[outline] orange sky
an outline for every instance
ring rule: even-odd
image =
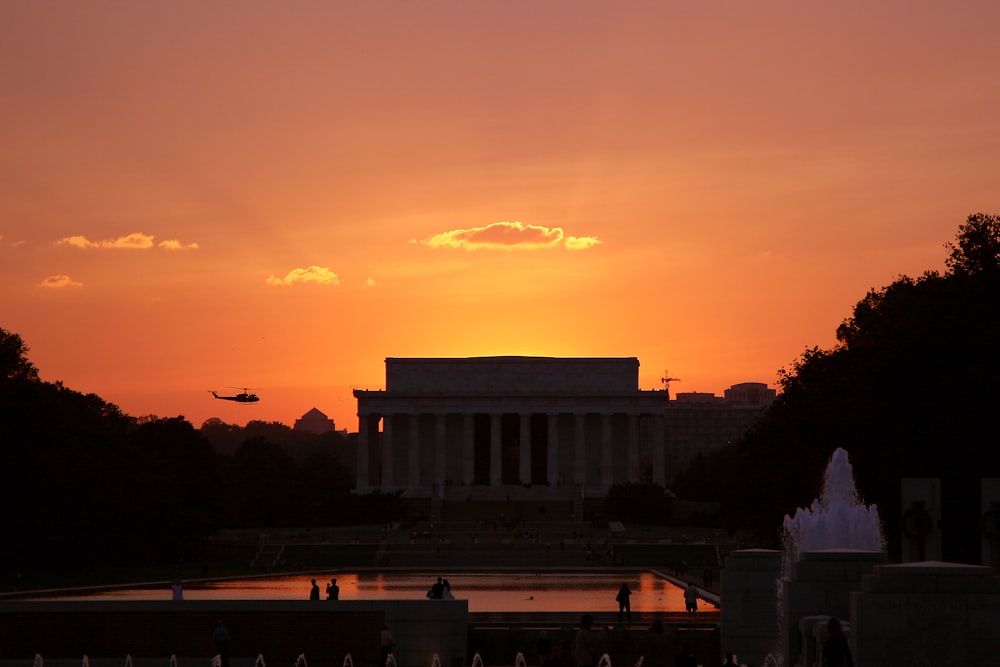
[[[832,347],[835,328],[868,289],[943,266],[945,244],[970,212],[1000,213],[1000,4],[992,0],[851,2],[498,2],[292,2],[171,0],[68,2],[0,2],[0,326],[22,336],[43,379],[102,396],[132,415],[184,416],[197,425],[213,415],[233,424],[260,418],[288,423],[315,406],[352,431],[358,427],[350,387],[383,388],[385,356],[638,356],[641,388],[657,388],[664,368],[680,379],[673,391],[716,391],[743,380],[769,383],[808,346]],[[260,387],[261,404],[244,406],[213,400],[206,391],[234,385]]]

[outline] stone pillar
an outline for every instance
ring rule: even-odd
[[[586,437],[585,424],[586,414],[578,412],[575,416],[574,459],[574,482],[581,485],[586,489]]]
[[[750,549],[730,552],[720,577],[721,594],[726,603],[721,606],[721,642],[723,651],[733,651],[743,663],[755,665],[763,665],[767,654],[778,651],[779,629],[779,616],[777,606],[777,583],[780,576],[782,552],[774,550]]]
[[[385,415],[383,421],[383,430],[381,454],[381,482],[377,485],[384,489],[389,489],[394,485],[393,470],[393,425],[394,415]]]
[[[628,429],[627,460],[627,482],[638,482],[640,476],[639,465],[639,420],[638,415],[631,414],[627,416]]]
[[[901,482],[901,533],[901,558],[903,563],[926,561],[938,561],[942,560],[941,505],[941,484],[938,478],[903,478]]]
[[[656,484],[666,486],[665,472],[665,422],[663,415],[653,415],[653,424],[652,461],[652,481]]]
[[[490,486],[502,486],[502,479],[501,420],[502,415],[497,413],[491,413],[490,416]]]
[[[470,413],[462,414],[462,422],[463,430],[461,450],[460,454],[462,462],[462,480],[466,486],[471,486],[474,482],[474,460],[475,446],[474,423],[474,414]]]
[[[559,470],[558,443],[559,425],[559,414],[547,414],[548,435],[547,452],[547,480],[550,486],[554,486],[560,483]]]
[[[366,414],[359,414],[359,426],[357,451],[356,480],[356,490],[360,492],[366,491],[370,488],[369,445],[371,418]]]
[[[531,414],[519,414],[520,425],[519,450],[519,480],[522,485],[531,483],[531,435],[530,426]]]
[[[606,492],[613,484],[614,476],[612,450],[612,415],[605,413],[601,415],[602,420],[601,439],[601,484],[602,490]]]
[[[443,486],[447,477],[446,464],[446,419],[447,415],[438,413],[435,417],[436,422],[435,459],[435,477],[434,482],[442,485],[442,495],[443,493]]]
[[[409,444],[408,453],[409,485],[411,489],[421,488],[420,462],[419,421],[419,414],[411,414],[409,417]]]
[[[988,567],[936,561],[906,564],[878,565],[872,575],[862,577],[859,589],[850,599],[851,635],[855,665],[988,665],[996,663],[998,646],[997,631],[1000,615],[1000,581]]]

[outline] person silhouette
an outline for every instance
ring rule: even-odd
[[[619,607],[618,621],[622,622],[624,613],[629,623],[631,622],[630,597],[632,593],[626,582],[622,582],[616,597]]]

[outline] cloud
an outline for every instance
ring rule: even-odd
[[[190,249],[194,250],[199,249],[199,245],[195,243],[182,244],[179,240],[174,239],[172,240],[166,240],[159,243],[158,247],[168,250],[179,250]]]
[[[82,235],[65,237],[57,241],[56,245],[68,245],[84,249],[96,248],[111,249],[149,249],[154,247],[154,236],[142,233],[132,233],[118,238],[93,241]],[[166,240],[159,243],[158,247],[168,250],[198,249],[198,243],[183,244],[177,240]]]
[[[535,225],[525,225],[520,222],[495,222],[486,226],[447,231],[424,239],[421,243],[436,248],[444,247],[461,248],[468,250],[492,249],[509,250],[538,250],[562,247],[571,250],[582,250],[601,243],[596,237],[580,237],[566,236],[562,228],[558,227],[549,228]]]
[[[72,287],[81,287],[83,283],[73,280],[70,276],[63,274],[47,276],[38,286],[43,288],[58,289]]]
[[[272,275],[265,281],[269,284],[275,286],[284,286],[312,282],[321,284],[336,285],[340,284],[340,278],[326,267],[313,265],[306,268],[297,268],[290,271],[282,278],[278,278]]]

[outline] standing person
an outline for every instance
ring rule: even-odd
[[[582,615],[579,629],[573,641],[573,656],[577,667],[594,667],[597,660],[597,636],[593,629],[593,616],[589,614]]]
[[[221,620],[219,620],[215,629],[213,636],[215,647],[220,660],[220,667],[229,667],[230,635],[228,630]]]
[[[326,588],[327,596],[327,600],[339,600],[339,587],[336,582],[336,578],[332,578]]]
[[[178,601],[179,600],[183,600],[183,587],[181,582],[179,579],[175,579],[172,584],[171,588],[172,592],[172,600]]]
[[[853,659],[846,636],[841,623],[837,617],[830,616],[827,625],[827,633],[828,637],[824,643],[823,652],[823,667],[854,667]]]
[[[693,583],[689,583],[685,589],[684,596],[686,611],[693,613],[697,611],[697,603],[699,595],[698,590]]]
[[[426,597],[432,599],[443,599],[444,587],[442,577],[438,576],[436,581],[427,592]]]
[[[539,635],[536,641],[536,653],[538,657],[538,663],[540,667],[546,665],[547,662],[552,651],[552,645],[547,632],[548,631],[542,630]]]
[[[631,622],[630,599],[632,593],[626,582],[622,582],[621,586],[618,591],[616,598],[619,606],[619,611],[618,620],[620,623],[623,619],[623,614],[626,616],[629,623]]]
[[[388,657],[394,650],[394,640],[387,624],[384,624],[380,634],[380,667],[384,667],[386,665]]]
[[[442,584],[442,599],[447,600],[454,600],[455,596],[451,593],[450,583],[447,579],[443,579]]]
[[[644,667],[670,667],[671,658],[674,650],[672,646],[670,637],[665,633],[662,619],[655,619],[644,638],[643,645]]]
[[[320,600],[320,590],[315,578],[313,579],[311,581],[311,588],[309,598],[311,600]]]
[[[678,655],[675,662],[675,667],[697,667],[697,660],[693,653],[691,645],[689,642],[684,642],[681,651]]]

